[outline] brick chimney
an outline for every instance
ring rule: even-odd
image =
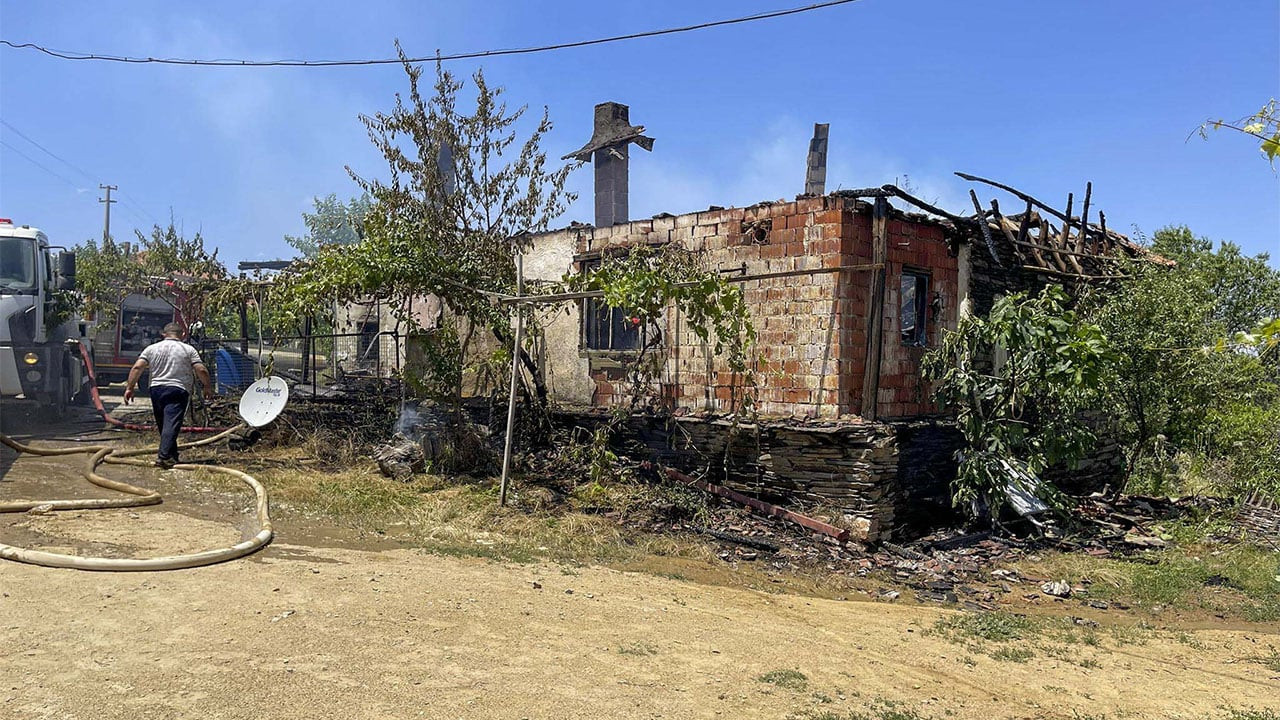
[[[814,123],[814,135],[810,144],[807,160],[805,191],[806,195],[820,196],[825,194],[825,185],[827,170],[827,157],[829,124],[821,123]]]
[[[632,142],[651,152],[654,140],[644,135],[645,127],[629,125],[629,107],[612,101],[595,105],[593,136],[586,145],[562,158],[593,162],[595,177],[595,227],[605,227],[628,222],[629,147]]]

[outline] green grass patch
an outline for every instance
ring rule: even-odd
[[[990,652],[990,656],[994,659],[1000,661],[1020,663],[1024,663],[1035,657],[1035,651],[1024,647],[1008,646],[1002,646]]]
[[[779,669],[764,673],[756,678],[758,682],[774,685],[783,688],[798,691],[804,691],[808,685],[808,677],[798,670],[790,669]]]
[[[1030,574],[1067,580],[1074,586],[1086,586],[1088,596],[1123,603],[1150,611],[1165,608],[1206,611],[1256,621],[1280,621],[1280,581],[1275,580],[1280,570],[1280,554],[1244,544],[1228,546],[1198,545],[1185,547],[1175,546],[1130,560],[1096,558],[1081,554],[1052,553],[1043,555],[1039,562],[1025,563],[1023,569]]]
[[[1273,709],[1231,709],[1227,711],[1227,715],[1224,720],[1280,720],[1280,711]]]
[[[1096,651],[1105,651],[1104,633],[1097,624],[1075,618],[1031,618],[1002,611],[956,615],[938,620],[926,633],[940,635],[971,653],[984,655],[1000,662],[1026,663],[1038,656],[1050,657],[1088,669],[1100,668]],[[1116,644],[1129,644],[1155,637],[1149,627],[1145,630],[1117,627],[1113,638]],[[974,660],[966,655],[961,661],[972,666]]]
[[[792,720],[932,720],[932,716],[923,715],[903,702],[879,698],[874,698],[864,708],[848,711],[818,710],[812,709],[788,716]]]
[[[936,621],[933,630],[950,638],[968,638],[999,642],[1022,639],[1037,630],[1037,623],[1030,618],[1006,612],[999,611],[956,615]]]

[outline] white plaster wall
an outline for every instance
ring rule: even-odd
[[[542,323],[542,335],[539,345],[539,361],[545,372],[548,391],[552,400],[559,403],[587,405],[592,403],[596,385],[590,375],[588,359],[580,354],[580,306],[578,302],[569,301],[556,305],[540,306],[538,314]],[[560,280],[571,271],[578,231],[567,230],[537,237],[523,259],[524,277],[529,280]]]

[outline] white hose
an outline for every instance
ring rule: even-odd
[[[266,490],[254,477],[238,470],[210,465],[176,464],[175,469],[194,470],[207,470],[233,476],[245,482],[255,493],[259,530],[253,537],[232,546],[183,555],[148,558],[113,558],[78,556],[27,549],[0,543],[0,558],[49,567],[102,571],[153,571],[189,568],[213,564],[249,555],[268,544],[273,536]],[[41,456],[57,456],[91,452],[82,476],[93,485],[135,496],[122,498],[35,501],[23,500],[0,503],[0,513],[23,512],[42,507],[52,510],[74,510],[135,507],[159,504],[163,498],[154,491],[110,479],[96,473],[102,463],[150,466],[147,462],[127,458],[155,452],[153,448],[124,451],[108,446],[99,445],[65,448],[41,448],[19,443],[0,433],[0,443],[20,452]],[[239,426],[202,440],[179,445],[185,448],[207,445],[226,437],[244,426]]]

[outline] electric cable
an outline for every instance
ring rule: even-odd
[[[829,0],[808,5],[760,13],[740,17],[592,39],[520,48],[498,49],[406,58],[383,58],[352,60],[280,60],[262,61],[235,59],[216,59],[210,60],[171,58],[138,57],[58,50],[27,42],[20,43],[0,38],[0,44],[16,49],[29,49],[63,60],[113,62],[131,64],[156,64],[223,67],[321,67],[362,66],[460,60],[530,54],[662,36],[789,16],[852,3],[859,0]]]
[[[0,124],[7,128],[15,134],[43,152],[79,174],[92,183],[98,182],[92,175],[82,168],[49,149],[42,144],[26,134],[6,120],[0,118]],[[145,221],[138,211],[144,214],[158,225],[161,223],[149,212],[139,204],[133,201],[132,197],[117,189],[116,191],[124,203],[130,207],[124,209],[139,220]],[[10,149],[20,153],[10,145]]]

